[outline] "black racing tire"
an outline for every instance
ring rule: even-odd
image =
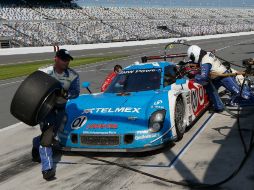
[[[186,129],[186,127],[184,123],[185,109],[184,103],[182,97],[178,97],[176,101],[175,108],[174,117],[175,121],[175,125],[177,136],[177,137],[176,141],[180,141],[182,139]]]
[[[31,126],[35,126],[45,118],[49,112],[53,109],[57,95],[57,93],[62,89],[60,82],[54,78],[45,73],[41,71],[36,71],[29,75],[21,84],[17,90],[12,100],[11,105],[10,111],[12,115],[21,121]]]

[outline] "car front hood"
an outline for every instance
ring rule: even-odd
[[[153,91],[147,91],[145,92],[140,92],[132,93],[129,95],[123,95],[121,96],[116,94],[104,93],[88,95],[82,95],[75,99],[68,102],[67,106],[67,110],[72,112],[74,111],[80,114],[85,114],[105,116],[115,116],[113,117],[122,116],[145,116],[147,109],[157,92]]]

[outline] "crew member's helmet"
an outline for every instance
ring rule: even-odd
[[[201,49],[200,47],[196,45],[193,45],[189,47],[187,52],[189,59],[195,63],[199,63],[198,62],[200,55]]]

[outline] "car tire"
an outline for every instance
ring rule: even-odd
[[[175,125],[177,136],[177,137],[176,141],[180,141],[182,139],[185,132],[186,127],[184,123],[184,119],[185,111],[184,103],[182,97],[178,97],[176,101],[175,108],[174,117],[175,121]]]
[[[21,84],[17,90],[12,100],[11,105],[10,111],[13,116],[25,123],[31,126],[34,126],[44,119],[54,106],[57,94],[62,88],[60,82],[54,78],[45,73],[41,71],[36,71],[29,75]]]

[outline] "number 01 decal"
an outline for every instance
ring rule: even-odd
[[[71,127],[73,129],[77,129],[81,127],[86,124],[87,120],[87,117],[85,116],[81,116],[77,118],[72,122]]]

